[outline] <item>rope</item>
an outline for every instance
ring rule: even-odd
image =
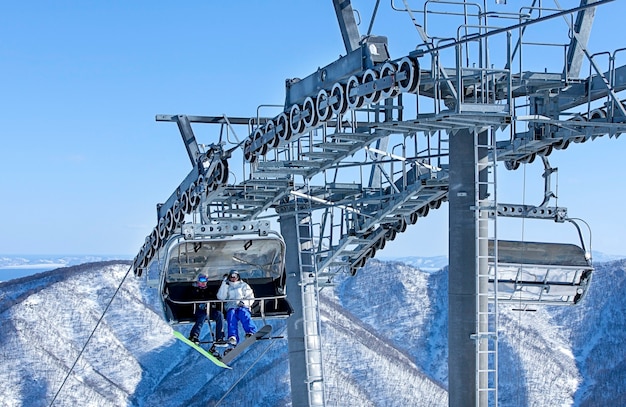
[[[212,406],[216,407],[219,406],[230,393],[247,374],[260,360],[271,348],[275,343],[273,339],[266,348],[256,359],[240,377],[231,386],[217,402]],[[279,332],[278,336],[284,332],[287,327],[285,326]]]
[[[94,335],[96,330],[99,326],[117,294],[132,269],[132,264],[128,269],[122,280],[105,308],[96,324],[76,358],[74,362],[70,368],[61,385],[55,394],[49,406],[51,407],[53,405],[76,365],[78,361],[84,352],[87,346]]]

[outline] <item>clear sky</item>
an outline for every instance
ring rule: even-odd
[[[4,3],[0,17],[0,191],[0,254],[116,254],[134,256],[156,223],[156,203],[165,201],[191,168],[175,123],[156,123],[155,114],[254,116],[260,104],[283,104],[285,79],[304,76],[346,54],[330,0],[247,2],[185,1],[25,1]],[[626,219],[623,215],[626,138],[613,139],[603,138],[551,154],[550,163],[559,169],[559,204],[568,207],[570,216],[584,218],[593,228],[593,249],[612,254],[626,254]],[[382,257],[447,255],[447,204],[420,221],[379,253]],[[372,33],[389,36],[389,46],[393,59],[407,54],[419,41],[407,17],[390,11],[388,1],[383,1]],[[626,47],[619,25],[626,7],[623,0],[599,8],[589,47],[592,53]],[[500,179],[507,181],[500,200],[539,204],[543,193],[542,167],[540,160]],[[374,1],[353,1],[361,19],[360,31],[366,33]],[[200,142],[216,142],[218,126],[207,129]],[[567,238],[576,241],[575,231],[565,224]],[[561,7],[574,7],[579,1],[561,0]],[[554,22],[564,32],[563,19]]]

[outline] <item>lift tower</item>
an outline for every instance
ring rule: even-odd
[[[391,10],[406,18],[417,34],[417,46],[405,55],[391,57],[385,36],[359,34],[350,1],[332,0],[347,54],[305,77],[286,80],[285,104],[270,114],[247,117],[159,115],[157,120],[177,123],[194,168],[168,200],[157,208],[158,222],[133,263],[137,276],[153,262],[166,242],[189,216],[200,217],[204,226],[228,220],[250,221],[266,217],[274,209],[287,245],[287,296],[295,311],[288,321],[292,404],[315,406],[326,404],[318,292],[339,273],[354,274],[389,241],[448,200],[449,204],[449,406],[497,405],[497,303],[574,305],[584,297],[593,271],[585,248],[557,244],[505,241],[497,236],[497,218],[510,217],[568,222],[566,207],[550,207],[549,154],[602,136],[617,137],[626,131],[626,113],[623,92],[626,88],[626,66],[615,64],[624,49],[596,55],[586,49],[595,9],[613,0],[583,0],[574,8],[547,7],[534,0],[522,6],[499,1],[391,1]],[[496,165],[502,163],[510,171],[540,158],[546,169],[546,199],[538,205],[500,203],[496,197]],[[531,36],[536,26],[562,24],[567,44],[538,42]],[[219,142],[207,147],[196,143],[191,126],[201,123],[221,126]],[[531,66],[528,49],[538,47],[553,60],[560,55],[562,64],[555,70]],[[229,176],[235,160],[244,160],[242,171],[231,184]],[[235,128],[244,129],[245,139],[237,138]],[[450,35],[441,35],[436,29],[450,29]],[[508,7],[495,13],[490,7]]]

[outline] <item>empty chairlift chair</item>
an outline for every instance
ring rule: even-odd
[[[573,244],[549,243],[498,240],[497,251],[497,262],[498,274],[497,285],[498,301],[527,305],[532,304],[555,305],[573,305],[578,303],[584,296],[591,280],[593,268],[583,248]],[[489,267],[490,283],[494,283],[495,269],[495,246],[492,239],[489,243]],[[492,294],[494,290],[494,284],[490,284]]]
[[[587,292],[592,277],[593,269],[589,253],[586,251],[582,232],[577,222],[567,217],[567,209],[562,207],[532,206],[508,204],[499,204],[498,209],[498,216],[519,218],[552,220],[557,223],[569,222],[576,228],[581,245],[571,244],[504,240],[498,239],[496,246],[493,239],[489,241],[489,288],[492,299],[497,291],[497,301],[513,303],[524,309],[529,305],[574,305],[580,302]],[[496,279],[496,263],[497,265],[497,284],[494,284]]]

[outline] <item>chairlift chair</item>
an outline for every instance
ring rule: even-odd
[[[577,222],[567,216],[567,209],[563,207],[546,207],[547,199],[539,206],[533,206],[509,204],[500,204],[497,209],[497,216],[545,220],[551,220],[557,223],[569,222],[576,228],[580,242],[580,246],[573,244],[502,240],[498,239],[497,250],[493,239],[489,240],[488,246],[489,260],[489,289],[493,299],[496,293],[498,301],[514,303],[523,306],[532,304],[555,305],[574,305],[580,302],[585,295],[591,281],[593,270],[590,253],[586,250],[581,229]],[[495,283],[497,266],[497,286]],[[496,216],[494,212],[490,216]],[[547,191],[546,196],[550,195]]]
[[[498,301],[520,304],[567,305],[573,305],[579,303],[585,295],[591,280],[593,269],[590,260],[582,247],[572,244],[514,241],[506,240],[498,240],[497,251],[497,258],[498,276],[497,285]],[[490,287],[493,294],[495,270],[494,260],[496,256],[494,242],[492,239],[489,243],[489,263]]]
[[[222,302],[217,300],[216,294],[226,274],[232,270],[237,270],[243,280],[249,284],[255,293],[255,300],[251,311],[253,319],[278,318],[285,318],[293,313],[293,309],[286,299],[285,284],[285,243],[281,236],[265,227],[258,227],[262,222],[227,221],[210,225],[190,224],[183,225],[180,233],[174,234],[164,246],[159,267],[159,292],[165,320],[172,325],[195,322],[194,314],[198,305],[216,303],[221,307]],[[198,292],[194,285],[200,273],[206,275],[208,280],[206,289]]]

